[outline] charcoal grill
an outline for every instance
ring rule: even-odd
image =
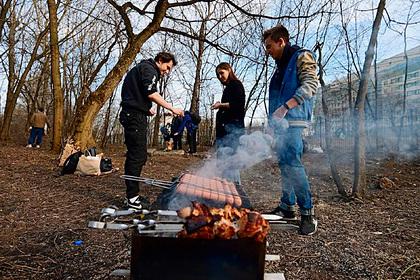
[[[131,252],[131,279],[152,280],[198,280],[202,279],[211,280],[259,280],[264,278],[264,266],[266,247],[266,242],[258,242],[250,238],[224,240],[220,239],[185,239],[173,237],[149,236],[142,235],[137,231],[133,229]]]
[[[182,280],[198,280],[202,279],[211,280],[237,279],[242,280],[259,280],[264,278],[264,266],[266,246],[266,241],[259,242],[252,238],[228,239],[207,239],[177,238],[174,232],[151,232],[133,230],[131,249],[131,279]],[[224,207],[227,203],[239,208],[251,208],[250,200],[244,191],[241,185],[216,178],[211,179],[190,174],[183,174],[172,182],[123,175],[123,179],[133,180],[160,187],[164,189],[158,198],[156,204],[157,209],[177,210],[191,205],[191,201],[197,201],[211,207]]]

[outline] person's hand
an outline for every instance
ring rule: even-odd
[[[29,133],[32,129],[32,126],[31,125],[28,129]]]
[[[172,111],[172,113],[176,115],[181,116],[183,117],[184,115],[184,111],[182,109],[176,108],[174,108],[170,111]]]
[[[221,103],[222,102],[218,101],[212,105],[211,108],[211,109],[215,110],[213,109],[219,109],[221,105]]]
[[[272,127],[270,126],[268,126],[265,131],[265,133],[271,136],[272,137],[274,137],[274,131]]]
[[[151,117],[152,116],[156,114],[156,109],[152,107],[153,108],[149,109],[149,113]]]
[[[283,105],[281,106],[273,113],[273,117],[276,121],[280,121],[283,120],[288,111]]]

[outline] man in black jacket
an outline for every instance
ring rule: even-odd
[[[142,169],[147,159],[147,117],[155,114],[152,108],[152,102],[153,102],[169,110],[175,115],[183,116],[183,109],[174,108],[166,101],[163,98],[157,90],[157,83],[161,77],[168,74],[177,63],[173,54],[166,52],[159,52],[154,59],[143,60],[128,72],[124,80],[121,93],[122,99],[121,106],[120,121],[124,128],[125,142],[127,148],[125,166],[125,175],[136,176],[140,176]],[[128,208],[137,209],[143,209],[147,203],[147,199],[139,196],[139,182],[131,180],[125,180],[126,188],[126,198],[125,203]]]

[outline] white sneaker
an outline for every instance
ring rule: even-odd
[[[146,198],[140,196],[136,196],[136,197],[130,199],[126,198],[125,200],[125,204],[128,209],[140,210],[145,208],[149,208],[150,203],[149,202]]]
[[[40,148],[40,145],[36,145],[36,148]]]
[[[33,145],[29,144],[25,147],[30,148],[32,148],[32,146]]]

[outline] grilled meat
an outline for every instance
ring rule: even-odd
[[[193,202],[193,207],[188,209],[181,209],[177,212],[182,215],[186,220],[183,230],[178,233],[178,237],[187,238],[202,238],[206,239],[217,238],[223,239],[242,238],[253,238],[260,242],[264,241],[269,229],[268,222],[257,212],[246,209],[237,209],[228,204],[226,204],[224,208],[210,208],[203,204],[197,202]]]

